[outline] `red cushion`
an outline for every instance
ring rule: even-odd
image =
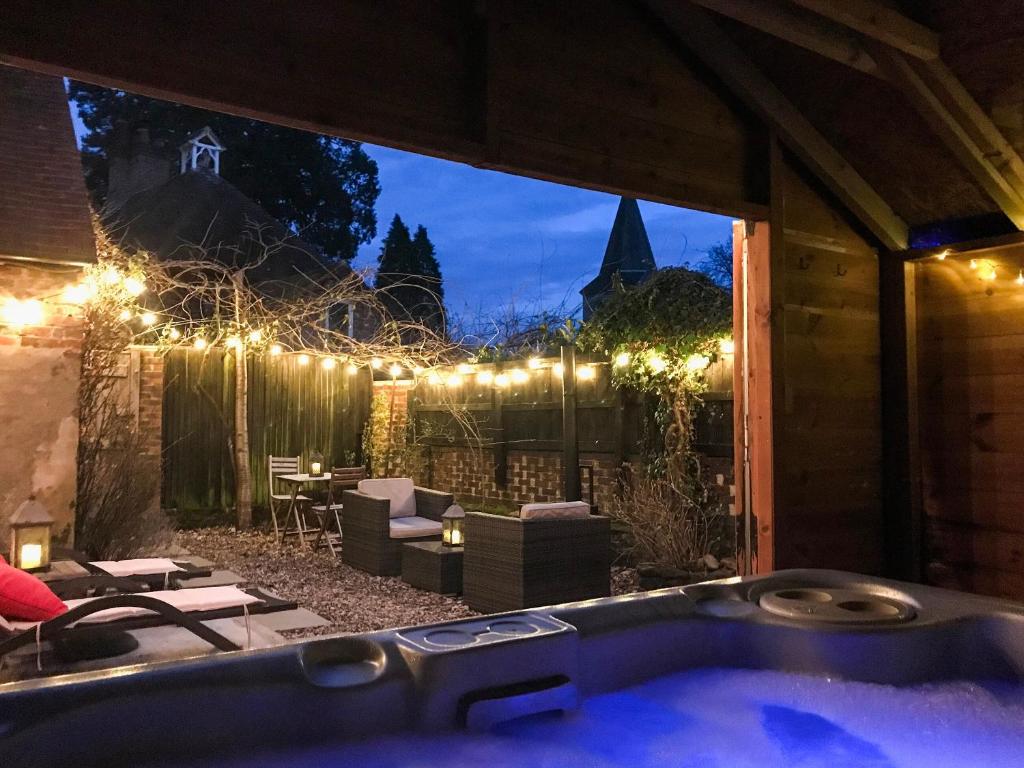
[[[53,618],[67,611],[67,607],[52,591],[45,583],[31,574],[15,568],[4,562],[0,562],[0,616],[10,620],[43,621]]]

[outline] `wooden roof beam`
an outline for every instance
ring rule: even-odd
[[[647,0],[647,5],[665,24],[681,43],[715,72],[718,77],[777,133],[784,144],[806,164],[868,229],[890,250],[904,250],[908,242],[908,226],[875,191],[804,117],[800,112],[760,71],[704,11],[687,2],[676,0]]]
[[[812,11],[847,27],[863,35],[895,48],[913,57],[927,61],[939,58],[939,36],[932,30],[908,18],[897,11],[875,0],[791,0],[799,7]]]
[[[917,62],[890,48],[878,45],[871,53],[889,75],[889,79],[904,93],[954,155],[1018,229],[1024,230],[1024,180],[1017,174],[1023,166],[1020,158],[966,91],[943,65]]]
[[[818,16],[779,2],[766,2],[762,0],[690,0],[695,4],[765,33],[873,76],[884,77],[877,64],[864,47],[860,36],[844,27],[828,21]]]

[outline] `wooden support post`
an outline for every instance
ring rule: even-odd
[[[885,575],[902,580],[921,581],[923,577],[923,528],[921,482],[918,444],[915,264],[904,262],[896,255],[882,252],[879,257],[879,267],[882,398],[883,518],[885,538]]]
[[[561,348],[562,379],[563,441],[564,501],[580,501],[582,496],[580,477],[577,421],[576,380],[576,369],[575,346],[567,345]]]
[[[491,422],[496,425],[494,435],[492,454],[494,462],[494,480],[497,487],[503,489],[507,487],[507,445],[505,423],[505,415],[502,390],[497,387],[492,387],[492,407]]]

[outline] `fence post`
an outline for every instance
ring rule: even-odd
[[[581,491],[577,421],[576,382],[576,350],[572,345],[561,346],[562,381],[563,443],[564,501],[581,501]]]

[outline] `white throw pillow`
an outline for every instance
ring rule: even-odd
[[[569,502],[534,503],[523,505],[518,516],[522,519],[560,519],[583,518],[590,516],[590,505],[582,501]]]
[[[357,488],[362,493],[367,495],[386,498],[390,499],[390,518],[408,517],[416,515],[416,506],[413,480],[409,478],[383,478],[379,479],[366,479],[359,481]]]

